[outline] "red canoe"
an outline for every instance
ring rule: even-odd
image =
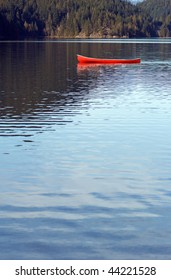
[[[140,58],[128,59],[108,59],[98,58],[88,57],[80,55],[77,55],[77,59],[79,63],[90,63],[107,64],[131,64],[140,63],[141,61],[141,59]]]

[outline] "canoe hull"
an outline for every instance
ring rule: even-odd
[[[84,56],[80,55],[77,55],[77,59],[79,63],[87,63],[91,64],[89,63],[106,64],[131,64],[140,63],[141,61],[141,59],[140,58],[130,59],[105,59],[89,57]]]

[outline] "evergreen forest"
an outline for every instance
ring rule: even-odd
[[[124,38],[171,37],[171,0],[145,0],[136,4],[128,0],[55,0],[0,0],[0,39],[14,39],[30,37],[41,37],[64,38]]]

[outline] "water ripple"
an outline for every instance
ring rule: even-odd
[[[171,112],[170,108],[171,94],[171,82],[170,39],[160,40],[99,40],[72,41],[34,42],[3,42],[0,47],[1,66],[0,71],[1,82],[0,99],[0,163],[1,189],[0,212],[0,258],[5,259],[159,259],[169,259],[171,255],[170,246],[171,223],[169,214],[171,209],[170,175],[171,165],[170,134]],[[76,53],[102,56],[104,52],[126,57],[141,56],[143,62],[138,65],[106,65],[77,68]]]

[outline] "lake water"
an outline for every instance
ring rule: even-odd
[[[0,259],[144,259],[171,259],[171,88],[171,39],[131,40],[77,40],[0,42]],[[91,56],[125,58],[141,57],[142,61],[140,65],[111,65],[84,67],[77,66],[76,53]]]

